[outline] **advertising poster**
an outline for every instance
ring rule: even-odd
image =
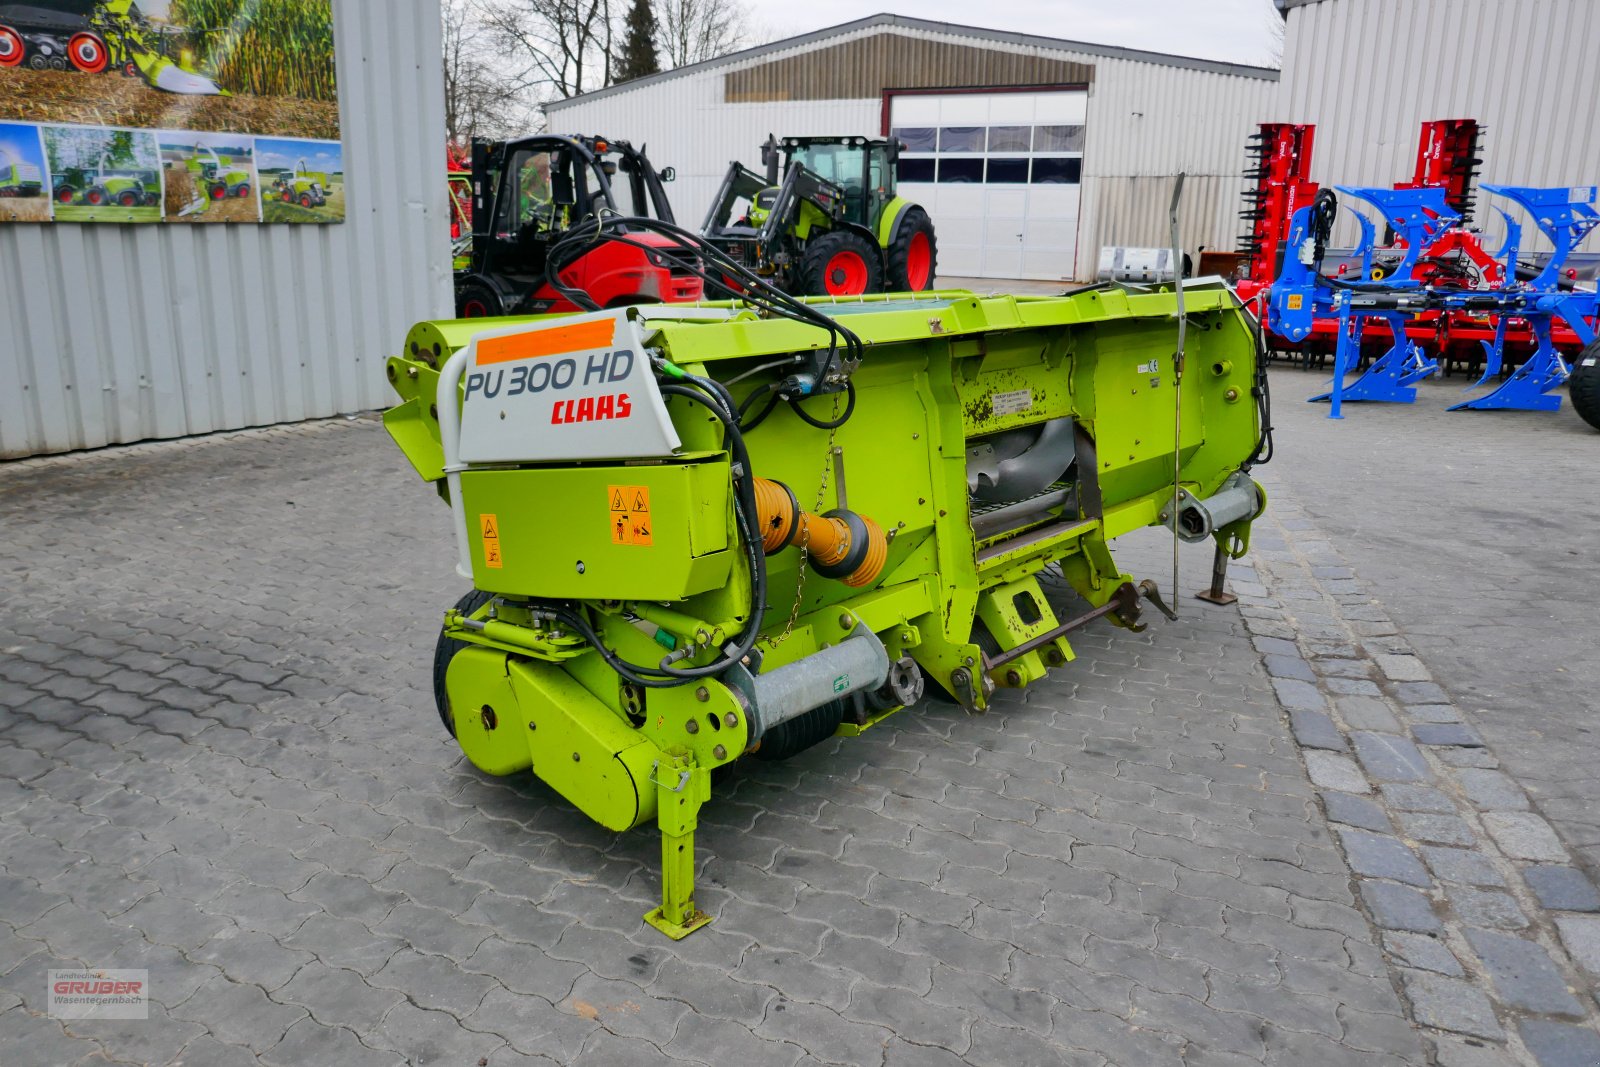
[[[0,0],[0,222],[333,223],[344,220],[344,184],[333,38],[332,0]]]

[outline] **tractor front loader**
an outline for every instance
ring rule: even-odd
[[[702,235],[747,268],[795,295],[853,295],[886,291],[922,291],[931,289],[936,269],[937,246],[933,225],[925,210],[897,195],[898,142],[857,137],[787,137],[780,141],[770,136],[762,151],[765,174],[760,174],[733,160],[702,227]]]
[[[433,663],[437,711],[473,764],[492,776],[532,771],[590,818],[616,832],[654,820],[662,833],[662,903],[645,920],[675,939],[711,921],[696,905],[694,835],[713,771],[745,758],[783,760],[835,735],[854,736],[918,705],[928,682],[975,714],[990,710],[996,689],[1024,689],[1075,658],[1069,636],[1101,619],[1137,630],[1143,600],[1164,607],[1153,583],[1122,571],[1110,553],[1113,537],[1163,523],[1186,541],[1216,540],[1219,568],[1243,553],[1266,498],[1246,471],[1262,447],[1262,403],[1252,323],[1230,291],[1220,284],[1172,290],[1099,287],[1059,297],[980,297],[966,292],[792,302],[776,314],[737,304],[635,307],[533,319],[421,322],[386,371],[400,398],[384,424],[419,473],[451,506],[458,572],[475,587],[446,612]],[[1068,583],[1080,599],[1058,615],[1040,580]],[[1173,358],[1180,319],[1188,324],[1187,371]]]

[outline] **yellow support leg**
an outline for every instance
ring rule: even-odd
[[[694,903],[694,838],[699,808],[710,796],[710,771],[696,765],[691,755],[666,755],[656,767],[655,780],[658,793],[658,822],[662,836],[662,905],[646,914],[644,920],[674,940],[680,940],[711,921],[711,917],[699,911]]]

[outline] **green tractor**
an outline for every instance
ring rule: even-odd
[[[293,171],[278,178],[274,185],[280,199],[285,202],[296,203],[303,208],[309,209],[324,206],[327,201],[328,178],[323,172],[309,172],[303,159],[299,159]]]
[[[102,154],[94,179],[82,193],[82,202],[90,206],[119,205],[125,207],[156,206],[160,200],[160,184],[146,172],[135,170],[107,170],[108,156]]]
[[[769,137],[762,150],[764,176],[734,160],[702,228],[703,235],[742,264],[796,295],[854,295],[876,292],[924,291],[932,287],[938,261],[934,227],[925,209],[898,196],[895,183],[900,142],[862,137]]]
[[[195,174],[198,186],[209,200],[219,201],[228,197],[247,198],[251,192],[251,173],[248,167],[239,166],[230,159],[225,161],[209,146],[202,149],[210,158],[203,158],[198,155],[189,164]]]

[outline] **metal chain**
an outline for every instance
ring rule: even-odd
[[[802,604],[809,552],[809,526],[802,522],[795,597],[784,630],[770,642],[775,648],[789,637],[798,619]],[[824,461],[814,513],[821,514],[824,505],[832,462],[837,427],[830,428],[824,455]],[[837,421],[839,412],[839,394],[834,392],[832,413],[829,422]]]

